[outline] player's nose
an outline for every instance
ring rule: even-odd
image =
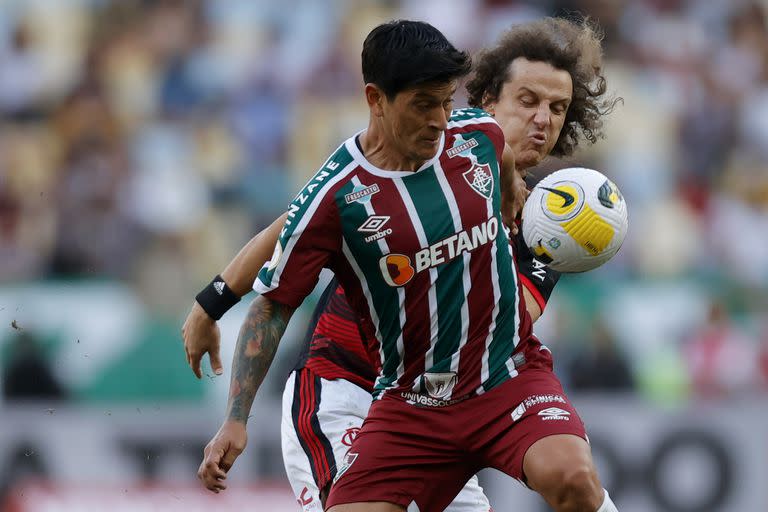
[[[441,131],[445,131],[450,118],[450,111],[447,111],[443,108],[437,108],[430,117],[430,127]]]
[[[534,122],[538,128],[544,128],[548,126],[551,122],[551,114],[550,110],[549,105],[544,102],[542,102],[537,109],[534,118]]]

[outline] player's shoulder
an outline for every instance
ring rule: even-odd
[[[447,132],[458,134],[465,134],[471,132],[480,132],[487,136],[496,148],[497,153],[500,159],[504,144],[504,136],[501,128],[493,116],[484,110],[476,108],[464,108],[453,110],[447,126]]]
[[[462,132],[477,130],[498,135],[502,133],[501,128],[491,114],[481,109],[474,108],[453,109],[447,126],[447,130],[454,130]]]
[[[494,118],[489,113],[482,109],[476,108],[461,108],[452,111],[449,121],[449,128],[451,125],[460,126],[471,124],[487,124],[485,123],[497,124]]]

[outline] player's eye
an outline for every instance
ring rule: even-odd
[[[535,104],[535,99],[531,96],[522,96],[520,99],[521,103],[525,106],[534,106]]]

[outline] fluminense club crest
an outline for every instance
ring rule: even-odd
[[[493,176],[490,166],[487,164],[474,163],[471,168],[463,173],[464,180],[471,186],[471,188],[486,199],[491,199],[493,192],[493,187],[494,183]]]

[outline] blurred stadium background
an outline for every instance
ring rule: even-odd
[[[457,46],[477,50],[511,24],[547,15],[582,12],[604,28],[609,89],[625,101],[608,120],[607,138],[568,161],[548,161],[536,175],[573,164],[595,167],[612,177],[626,195],[630,211],[629,237],[616,259],[594,273],[564,277],[536,331],[555,352],[558,371],[589,428],[602,477],[622,512],[768,511],[768,111],[768,3],[764,0],[539,0],[265,1],[1,0],[0,17],[0,511],[298,510],[284,475],[279,446],[279,397],[313,304],[311,299],[296,316],[253,412],[248,451],[238,460],[227,493],[205,495],[194,479],[202,448],[223,418],[227,377],[195,379],[186,365],[179,330],[194,295],[252,235],[281,213],[294,193],[340,140],[366,124],[367,110],[360,94],[359,54],[364,36],[377,23],[399,17],[425,19],[444,31]],[[510,479],[489,470],[482,475],[496,511],[546,511],[539,499]],[[229,359],[247,299],[222,321],[224,359]]]

